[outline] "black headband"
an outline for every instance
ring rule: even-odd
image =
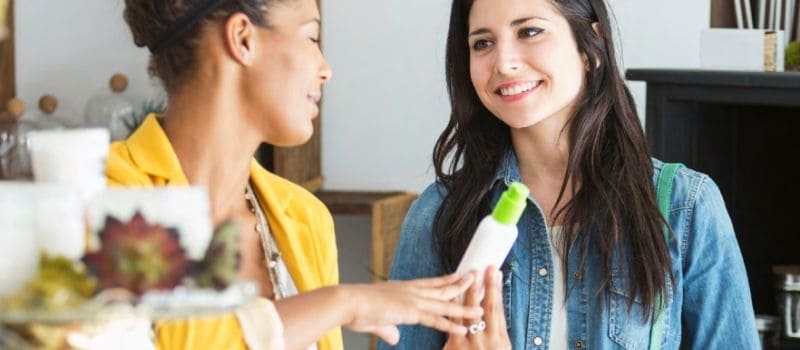
[[[206,3],[199,6],[194,10],[188,13],[180,19],[174,24],[158,36],[153,42],[148,45],[148,48],[151,53],[155,53],[175,40],[186,33],[186,32],[220,6],[228,0],[206,0]]]

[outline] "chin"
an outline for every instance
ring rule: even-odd
[[[310,140],[313,135],[313,128],[309,128],[308,130],[298,131],[294,133],[290,134],[286,134],[280,141],[272,144],[281,147],[291,147],[302,146]]]
[[[507,125],[513,129],[521,129],[533,126],[545,119],[538,116],[533,116],[527,115],[529,116],[511,116],[507,118],[499,118]]]

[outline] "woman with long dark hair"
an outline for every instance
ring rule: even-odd
[[[754,317],[745,269],[733,228],[717,186],[705,175],[682,167],[674,176],[667,217],[660,215],[655,183],[665,165],[650,157],[634,103],[619,71],[606,1],[602,0],[453,0],[447,46],[446,73],[452,110],[451,119],[436,144],[433,157],[437,179],[411,207],[400,237],[390,277],[403,280],[454,272],[481,218],[489,213],[498,196],[513,181],[522,181],[532,192],[518,227],[520,234],[502,268],[503,318],[491,317],[488,305],[484,319],[463,320],[465,325],[486,325],[465,336],[450,336],[419,326],[402,328],[399,349],[479,348],[552,349],[676,349],[682,346],[695,349],[753,349],[758,348]]]

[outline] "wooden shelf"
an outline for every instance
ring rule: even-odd
[[[417,198],[416,194],[404,192],[371,192],[321,191],[316,193],[317,197],[325,204],[333,214],[366,215],[371,217],[372,260],[371,267],[373,274],[373,281],[385,280],[388,276],[395,249],[397,239],[405,216],[412,202]]]
[[[371,269],[373,283],[388,279],[389,272],[394,254],[398,237],[407,212],[413,201],[417,198],[416,194],[404,192],[370,192],[348,191],[321,191],[316,193],[317,197],[328,207],[332,214],[359,215],[367,215],[371,217],[371,240],[372,244]],[[375,350],[377,346],[377,340],[376,336],[370,336],[370,350]]]

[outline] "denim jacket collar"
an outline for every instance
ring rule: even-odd
[[[497,169],[495,176],[495,181],[503,180],[506,185],[508,185],[512,182],[517,181],[521,181],[521,177],[519,167],[518,160],[515,153],[513,149],[509,149],[503,157]]]

